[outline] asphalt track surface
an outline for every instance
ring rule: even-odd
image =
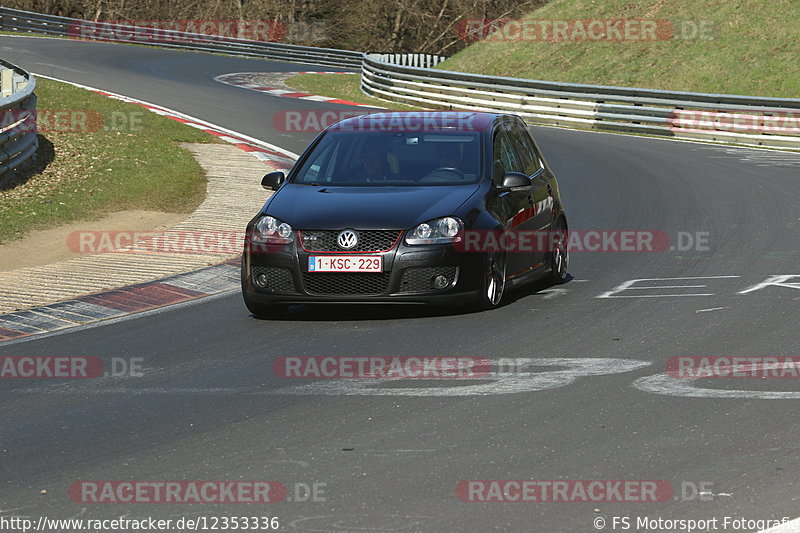
[[[611,532],[613,516],[699,519],[734,517],[765,519],[799,516],[800,432],[793,413],[800,399],[774,394],[774,399],[757,399],[750,391],[797,392],[797,380],[703,380],[693,385],[710,393],[688,396],[673,388],[657,393],[633,386],[641,378],[659,375],[671,356],[800,355],[800,291],[788,285],[740,293],[774,275],[800,275],[800,156],[549,128],[533,128],[559,180],[573,230],[660,230],[676,239],[677,232],[708,232],[709,250],[573,253],[570,270],[574,279],[556,291],[537,285],[511,293],[501,309],[476,313],[418,307],[296,306],[281,320],[257,320],[249,316],[238,293],[116,323],[0,347],[0,355],[84,355],[143,359],[143,377],[63,381],[4,380],[0,385],[0,516],[111,518],[116,517],[279,516],[282,531],[596,531],[592,521],[603,516]],[[281,109],[347,109],[342,106],[278,98],[213,82],[212,77],[228,72],[316,70],[300,66],[130,46],[0,36],[0,56],[34,72],[90,85],[163,105],[299,153],[314,135],[274,132],[272,117]],[[610,374],[581,377],[546,389],[535,373],[521,389],[486,389],[486,394],[450,395],[467,384],[456,380],[406,385],[404,395],[392,395],[393,383],[377,384],[370,395],[345,387],[331,393],[287,394],[288,389],[305,383],[274,377],[271,364],[276,357],[300,355],[479,356],[489,358],[529,358],[553,365],[561,359],[622,359],[643,364],[626,372],[620,362],[607,362]],[[286,485],[324,483],[324,501],[288,501],[273,505],[79,504],[66,497],[69,485],[80,480],[277,480]],[[588,480],[667,480],[680,496],[682,483],[703,485],[711,495],[660,502],[466,503],[455,496],[458,481],[471,479]],[[703,284],[708,287],[608,292],[629,279],[713,277],[709,279],[638,282],[638,286]],[[537,373],[567,368],[563,365],[536,367]],[[737,390],[729,397],[713,395],[722,390]],[[252,194],[264,194],[255,182]]]

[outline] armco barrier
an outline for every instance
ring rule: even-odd
[[[0,28],[4,31],[33,33],[76,38],[85,38],[98,41],[131,42],[184,50],[219,53],[277,61],[296,62],[333,67],[359,69],[363,53],[344,50],[310,47],[273,42],[260,41],[153,28],[128,26],[120,24],[89,21],[0,7]]]
[[[24,164],[35,154],[38,147],[38,139],[36,129],[36,97],[34,93],[36,83],[34,78],[29,73],[18,67],[0,59],[0,127],[0,176]]]
[[[433,69],[444,57],[424,54],[367,54],[351,51],[310,47],[88,21],[29,12],[0,7],[0,30],[77,37],[88,35],[92,40],[131,41],[117,37],[134,31],[140,43],[172,48],[353,69],[362,68],[361,88],[364,93],[384,100],[426,107],[518,113],[531,123],[615,132],[667,136],[681,139],[709,141],[776,148],[800,149],[800,99],[711,94],[564,83],[481,75]]]
[[[368,95],[390,101],[428,107],[513,113],[525,117],[527,122],[595,130],[667,136],[684,139],[723,142],[754,146],[800,149],[800,99],[776,98],[696,93],[563,83],[472,74],[398,64],[385,54],[364,54],[361,90]]]

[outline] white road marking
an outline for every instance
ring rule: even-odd
[[[787,167],[800,166],[800,154],[792,153],[779,154],[746,149],[735,150],[729,148],[725,149],[726,154],[736,156],[741,161],[755,164],[758,166],[772,166]]]
[[[477,379],[451,379],[452,386],[425,386],[426,380],[441,384],[441,380],[338,379],[322,381],[318,380],[290,387],[263,391],[264,394],[324,395],[393,396],[453,397],[458,396],[482,396],[530,392],[553,389],[569,385],[581,377],[625,373],[648,366],[653,363],[638,360],[611,358],[511,358],[492,361],[501,370]],[[567,367],[567,369],[541,372],[534,370],[542,367]],[[398,382],[406,384],[412,381],[416,386],[397,387]],[[512,368],[512,372],[504,372],[502,368]]]
[[[773,275],[765,281],[752,286],[738,293],[739,294],[745,294],[766,288],[766,287],[771,286],[790,288],[800,290],[800,283],[787,283],[788,280],[794,278],[800,278],[800,275]]]
[[[800,533],[800,518],[795,519],[771,528],[757,532],[758,533]]]
[[[647,298],[670,297],[695,296],[713,296],[715,293],[686,293],[646,295],[619,295],[617,294],[628,290],[665,289],[705,288],[707,285],[670,285],[635,287],[633,285],[640,282],[659,281],[693,280],[737,278],[741,276],[733,276],[728,275],[724,276],[681,277],[665,278],[645,278],[628,280],[612,289],[597,296],[594,298]]]
[[[634,381],[632,386],[641,391],[663,395],[681,397],[723,399],[754,399],[773,400],[800,399],[800,392],[794,391],[771,391],[711,389],[698,387],[695,379],[675,378],[666,373],[661,373],[655,375],[643,377]]]
[[[568,289],[560,288],[551,288],[545,290],[539,291],[539,294],[544,294],[544,299],[551,299],[569,293]]]
[[[630,287],[626,290],[648,290],[657,288],[660,289],[673,289],[696,288],[704,288],[708,285],[661,285],[659,286]],[[644,281],[643,279],[638,281]]]
[[[731,493],[727,493],[723,492],[719,493],[714,493],[710,491],[700,491],[698,494],[701,496],[720,497],[731,497],[734,495]]]
[[[714,307],[716,308],[700,309],[695,311],[695,313],[708,312],[719,310],[730,309],[730,307]]]
[[[259,386],[202,388],[158,387],[137,387],[135,383],[138,378],[109,386],[98,386],[113,380],[108,379],[98,384],[96,380],[81,380],[80,382],[13,390],[14,394],[28,393],[35,394],[148,394],[179,395],[189,394],[234,395],[332,395],[449,397],[460,396],[483,396],[529,392],[554,389],[572,384],[577,378],[624,373],[650,366],[651,362],[631,359],[609,358],[503,358],[492,361],[495,371],[473,379],[448,379],[449,386],[441,386],[443,379],[354,379],[304,380],[303,384],[267,389]],[[549,367],[562,368],[559,370],[541,371]],[[285,380],[288,385],[299,380]],[[435,382],[435,387],[426,384]]]

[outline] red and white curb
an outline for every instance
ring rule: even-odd
[[[272,73],[246,72],[225,74],[214,77],[213,79],[218,82],[229,85],[243,88],[281,97],[312,101],[332,103],[346,105],[379,109],[386,109],[386,108],[369,104],[361,104],[341,99],[293,91],[256,84],[251,81],[253,76],[268,74],[296,75],[301,74],[353,74],[350,72],[317,72],[308,71],[304,72],[290,72]]]
[[[56,81],[85,89],[98,94],[121,101],[138,105],[152,112],[169,118],[213,135],[222,140],[233,144],[244,151],[250,152],[260,160],[268,161],[275,166],[285,169],[291,168],[299,155],[279,147],[205,121],[189,115],[154,104],[116,93],[60,79],[39,74],[35,74],[35,76]]]
[[[39,307],[32,308],[0,315],[0,345],[22,341],[29,338],[58,333],[68,329],[87,327],[101,322],[106,323],[119,320],[130,314],[153,312],[160,308],[189,302],[198,299],[226,293],[238,289],[240,283],[239,258],[216,265],[148,282],[136,284]],[[134,98],[52,77],[36,74],[36,76],[68,84],[125,102],[139,105],[150,111],[204,131],[234,145],[243,150],[276,167],[290,168],[299,156],[285,149],[176,111]]]
[[[137,284],[35,308],[0,315],[0,345],[41,335],[120,318],[129,315],[148,311],[232,291],[240,286],[239,258],[191,272],[179,274],[155,281]]]

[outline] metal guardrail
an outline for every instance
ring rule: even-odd
[[[384,54],[364,54],[361,90],[368,95],[390,101],[426,107],[514,113],[525,117],[527,122],[584,129],[666,136],[683,139],[723,142],[754,146],[800,149],[800,99],[776,98],[667,91],[648,89],[574,84],[472,74],[397,64]]]
[[[649,89],[575,84],[481,75],[433,69],[444,57],[424,54],[363,54],[359,52],[302,46],[73,19],[0,7],[0,30],[26,32],[114,42],[129,42],[179,49],[345,68],[361,69],[361,88],[364,93],[385,100],[427,107],[514,113],[523,116],[530,123],[617,132],[667,136],[682,139],[723,142],[743,145],[800,149],[800,99],[776,98],[653,90]]]
[[[282,43],[242,39],[164,29],[82,20],[0,7],[0,30],[42,34],[98,41],[123,42],[202,52],[219,53],[278,61],[295,62],[332,67],[357,69],[361,67],[362,52],[302,46]]]
[[[38,147],[38,138],[36,130],[36,97],[34,93],[36,85],[34,77],[19,67],[0,59],[0,176],[23,165],[34,156]]]

